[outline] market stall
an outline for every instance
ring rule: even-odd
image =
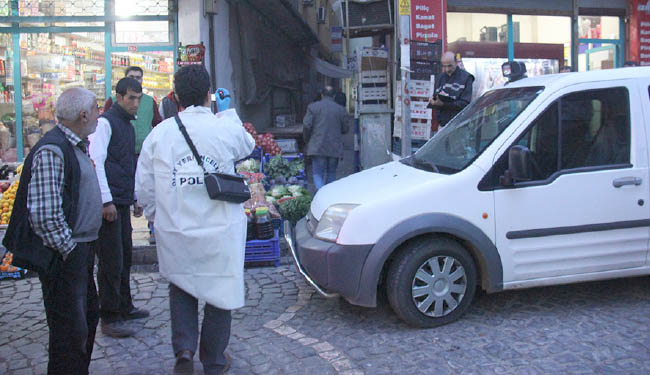
[[[294,224],[307,214],[311,201],[311,195],[306,188],[304,168],[304,160],[302,154],[284,154],[271,133],[257,134],[255,127],[249,123],[244,123],[245,128],[256,139],[256,149],[249,157],[238,162],[236,168],[237,172],[247,178],[251,192],[251,199],[244,204],[248,221],[247,241],[245,259],[246,263],[261,262],[273,262],[278,267],[280,258],[280,237],[282,236],[283,220],[288,220]]]

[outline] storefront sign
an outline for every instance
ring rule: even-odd
[[[205,52],[205,47],[202,42],[201,44],[187,45],[180,48],[178,66],[193,65],[199,65],[203,64],[204,60]]]
[[[411,13],[411,0],[399,0],[399,15],[410,15]]]
[[[637,5],[638,17],[639,52],[639,61],[640,65],[649,66],[650,64],[650,0],[646,0],[644,5],[643,0],[639,0]]]
[[[411,39],[414,40],[429,42],[434,42],[438,40],[445,41],[445,12],[446,0],[411,0]]]
[[[330,31],[331,39],[331,52],[341,52],[343,51],[342,47],[342,43],[343,37],[342,39],[343,28],[340,26],[331,26],[331,33]]]

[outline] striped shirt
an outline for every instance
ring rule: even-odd
[[[50,149],[43,147],[38,150],[33,158],[30,182],[28,186],[27,203],[30,224],[34,233],[42,239],[45,246],[52,248],[61,253],[64,258],[75,248],[76,244],[72,239],[72,230],[66,222],[63,210],[63,201],[62,197],[64,186],[64,160],[60,155]],[[70,143],[87,154],[88,142],[79,138],[73,131],[60,124],[56,125],[62,130]]]

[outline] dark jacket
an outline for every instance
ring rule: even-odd
[[[31,180],[31,170],[34,156],[40,148],[46,145],[55,145],[61,149],[64,157],[64,187],[62,199],[64,216],[69,228],[74,228],[78,204],[80,177],[80,167],[72,145],[60,129],[56,126],[44,136],[34,147],[25,160],[8,228],[3,241],[3,245],[14,254],[13,263],[17,266],[39,272],[46,272],[58,254],[54,249],[45,246],[41,238],[34,233],[29,222],[29,213],[27,209],[27,196],[29,184]]]
[[[111,138],[108,145],[105,166],[106,176],[114,204],[119,205],[133,205],[134,197],[135,173],[136,162],[135,151],[135,131],[131,121],[135,117],[127,112],[119,105],[115,105],[101,115],[109,121],[111,128]]]
[[[303,120],[303,136],[306,143],[306,155],[310,156],[343,157],[343,139],[342,134],[348,133],[350,119],[344,107],[334,102],[331,97],[323,96],[322,99],[309,105]]]
[[[174,116],[178,113],[180,109],[180,105],[176,100],[174,96],[173,91],[161,100],[163,118],[166,119]]]
[[[443,100],[443,107],[434,107],[430,105],[427,107],[436,109],[437,113],[437,119],[440,126],[446,125],[450,120],[470,103],[472,96],[472,89],[474,78],[471,74],[457,67],[451,76],[445,73],[439,74],[436,78],[436,82],[435,93],[440,97],[449,97],[448,101]]]

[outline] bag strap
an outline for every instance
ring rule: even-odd
[[[208,174],[203,164],[203,162],[196,148],[188,134],[185,127],[180,118],[178,114],[177,113],[174,117],[177,123],[180,130],[184,137],[194,156],[197,162],[204,172],[204,174]]]

